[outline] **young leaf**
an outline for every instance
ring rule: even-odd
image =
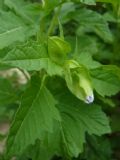
[[[52,132],[53,130],[53,125],[55,120],[60,121],[60,116],[58,111],[55,106],[56,105],[56,101],[55,100],[48,89],[43,85],[45,84],[40,84],[40,79],[36,75],[32,80],[30,87],[26,90],[21,100],[21,104],[19,109],[17,113],[16,114],[14,121],[10,129],[10,132],[7,141],[7,155],[8,157],[12,155],[14,155],[21,154],[28,145],[33,144],[34,144],[36,139],[41,139],[41,135],[45,132],[44,131]]]

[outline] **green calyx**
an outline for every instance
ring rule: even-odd
[[[87,70],[84,66],[80,65],[75,61],[69,61],[66,65],[65,74],[65,78],[67,85],[70,90],[75,96],[81,100],[82,100],[86,103],[92,103],[94,100],[93,90],[89,74]]]
[[[52,37],[48,37],[48,53],[52,61],[53,61],[58,64],[60,64],[60,65],[64,63],[65,60],[67,55],[71,50],[71,48],[68,42],[67,42],[61,38],[56,36],[50,36]]]

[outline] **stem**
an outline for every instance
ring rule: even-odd
[[[37,41],[39,42],[43,42],[45,38],[45,26],[46,28],[45,24],[46,16],[43,16],[40,21],[39,31],[38,32],[36,36],[37,36]],[[45,1],[43,0],[41,0],[42,4],[42,9],[44,9]]]
[[[64,41],[64,36],[62,24],[61,24],[60,20],[58,20],[59,24],[60,36]]]
[[[45,17],[43,17],[40,23],[40,28],[38,33],[37,34],[37,41],[39,42],[43,42],[45,38],[45,31],[44,33],[45,25]]]
[[[47,36],[48,34],[48,36],[52,34],[54,30],[54,26],[55,27],[58,20],[58,16],[60,12],[61,8],[61,6],[59,6],[55,14],[54,15],[49,28],[48,31]]]

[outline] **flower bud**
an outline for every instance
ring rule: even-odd
[[[92,103],[94,100],[93,89],[91,83],[90,76],[87,69],[84,66],[80,65],[75,61],[68,61],[70,62],[66,65],[65,74],[65,78],[67,85],[70,90],[75,96],[81,100],[82,100],[86,103]]]
[[[65,41],[61,38],[56,36],[51,36],[53,37],[49,37],[48,40],[48,53],[52,61],[54,61],[54,62],[59,64],[63,64],[67,54],[69,53],[71,49],[69,43]]]

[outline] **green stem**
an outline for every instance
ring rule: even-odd
[[[61,6],[59,6],[55,14],[54,15],[49,28],[48,31],[47,36],[48,34],[48,36],[52,34],[54,30],[54,28],[56,25],[58,21],[58,16],[60,12],[61,8]]]
[[[43,17],[40,23],[40,28],[37,34],[37,41],[39,42],[43,42],[45,38],[45,30],[44,32],[45,26],[45,17]]]
[[[40,42],[40,43],[44,41],[45,37],[45,22],[46,18],[47,17],[43,16],[40,21],[39,31],[37,33],[36,37],[38,42]],[[42,8],[44,5],[44,0],[42,2]]]

